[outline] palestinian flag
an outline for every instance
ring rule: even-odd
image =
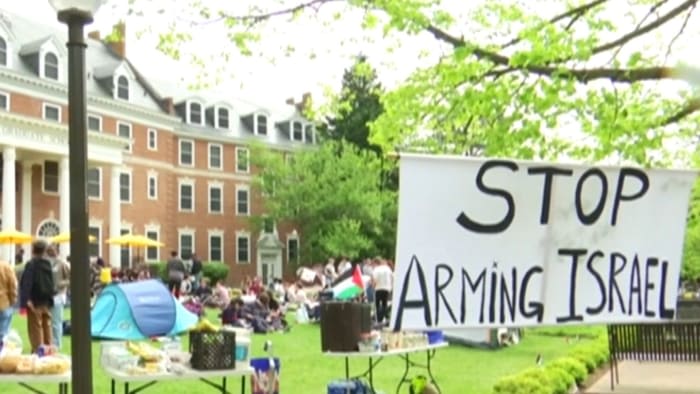
[[[334,299],[343,300],[351,299],[359,296],[364,291],[364,283],[361,271],[359,265],[355,265],[354,268],[345,272],[333,282],[332,287]]]

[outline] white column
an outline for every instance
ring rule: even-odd
[[[59,160],[59,216],[61,231],[70,233],[70,185],[69,160],[66,155]],[[60,247],[60,255],[63,259],[70,254],[70,243],[63,243]]]
[[[109,208],[109,238],[112,238],[120,236],[121,228],[121,212],[120,189],[120,168],[117,166],[111,166],[111,174]],[[113,266],[119,266],[120,264],[121,249],[119,245],[109,245],[109,263]]]
[[[2,208],[2,226],[3,230],[9,230],[16,229],[16,186],[15,171],[16,151],[14,147],[6,145],[3,149],[3,157]],[[6,260],[14,265],[14,245],[10,244],[6,248]]]
[[[22,223],[21,226],[21,231],[29,234],[33,234],[32,227],[32,168],[33,162],[22,162],[22,169],[21,214]],[[27,259],[30,255],[30,244],[25,244],[23,247],[25,253],[24,255]]]

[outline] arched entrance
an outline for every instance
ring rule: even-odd
[[[48,219],[42,220],[39,224],[36,231],[36,236],[42,238],[49,238],[58,235],[60,232],[60,223],[54,219]]]

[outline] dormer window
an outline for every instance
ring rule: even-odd
[[[229,117],[230,116],[229,109],[222,107],[218,107],[216,111],[216,127],[219,128],[226,129],[230,128],[230,124]]]
[[[7,41],[2,37],[0,37],[0,66],[7,66],[8,64],[8,48]]]
[[[203,119],[204,119],[203,115],[202,104],[195,102],[188,102],[188,123],[193,124],[199,125],[203,125]]]
[[[315,127],[311,124],[307,124],[304,129],[304,133],[305,141],[309,143],[315,143],[314,128]]]
[[[57,55],[51,52],[47,52],[44,56],[43,61],[43,73],[45,78],[49,79],[58,80],[59,78],[59,70],[58,59]]]
[[[116,94],[117,98],[124,100],[129,100],[129,81],[127,77],[123,75],[119,75],[117,78],[116,89]]]
[[[256,119],[255,126],[255,134],[258,135],[267,135],[267,116],[260,114],[256,116],[255,121]]]
[[[302,123],[298,121],[294,121],[293,123],[292,121],[292,131],[291,136],[292,141],[303,141],[304,136],[304,132]]]

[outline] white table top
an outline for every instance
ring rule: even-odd
[[[360,351],[348,352],[323,352],[324,355],[338,357],[380,357],[396,355],[400,355],[431,350],[447,347],[450,345],[446,342],[439,342],[441,343],[430,344],[426,346],[406,348],[394,349],[387,351],[359,352]]]
[[[0,383],[7,383],[11,382],[18,383],[25,383],[29,384],[36,383],[70,383],[72,376],[70,371],[63,374],[0,374]]]
[[[248,376],[254,374],[255,370],[247,364],[245,367],[239,367],[231,369],[204,371],[195,370],[187,367],[182,374],[168,373],[163,373],[139,375],[135,375],[120,371],[111,368],[103,367],[106,375],[112,379],[123,382],[135,382],[139,381],[144,382],[170,380],[183,380],[205,378],[216,378]]]

